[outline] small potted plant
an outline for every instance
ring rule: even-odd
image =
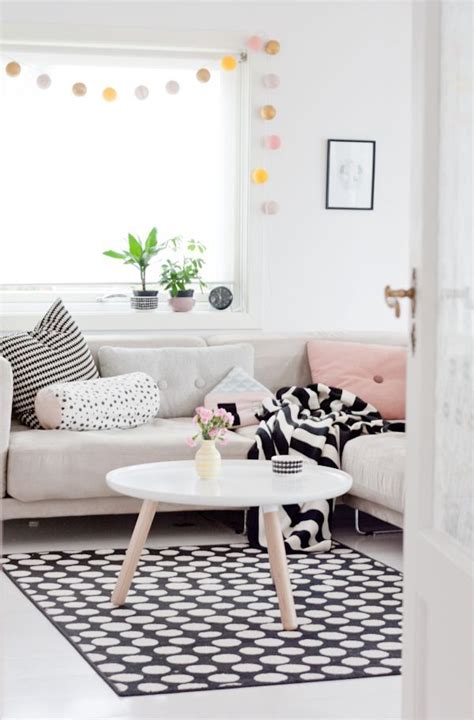
[[[158,245],[157,236],[157,227],[151,229],[145,242],[143,243],[136,237],[128,233],[128,249],[121,252],[110,250],[104,252],[103,254],[109,257],[122,260],[127,265],[132,265],[138,269],[140,273],[140,289],[133,289],[133,296],[131,299],[131,305],[133,309],[142,310],[153,310],[157,308],[158,304],[158,290],[148,289],[146,285],[146,272],[150,264],[155,257],[168,246],[168,240]]]
[[[170,293],[169,304],[175,312],[186,312],[192,310],[195,303],[193,284],[197,282],[202,290],[207,286],[201,278],[201,271],[205,262],[202,256],[206,247],[198,241],[191,240],[186,243],[186,254],[179,260],[168,259],[162,264],[160,280],[160,284]],[[178,252],[183,242],[182,238],[178,237],[169,241],[174,252]]]
[[[194,422],[198,428],[197,433],[186,441],[189,447],[196,447],[198,438],[201,438],[201,446],[195,456],[195,464],[198,477],[203,480],[211,480],[215,478],[219,475],[221,467],[221,456],[216,447],[216,441],[225,442],[225,440],[228,428],[232,427],[234,420],[234,416],[222,408],[215,410],[209,409],[201,406],[196,408]]]

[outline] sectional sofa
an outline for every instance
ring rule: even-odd
[[[108,471],[121,466],[140,463],[193,458],[194,451],[184,441],[191,433],[191,417],[180,417],[168,419],[158,418],[149,424],[132,429],[79,432],[28,429],[11,417],[12,381],[10,365],[0,356],[0,472],[3,519],[105,514],[135,513],[139,508],[139,501],[114,494],[106,485],[105,476]],[[197,347],[249,343],[255,349],[255,378],[273,391],[288,385],[308,385],[311,379],[306,352],[306,343],[312,339],[322,339],[404,346],[407,340],[399,334],[373,333],[335,333],[315,332],[302,335],[224,334],[205,337],[194,335],[117,335],[89,336],[87,341],[99,367],[98,350],[103,346],[147,348],[154,347]],[[353,476],[353,488],[342,500],[347,504],[400,527],[403,523],[405,439],[401,432],[358,437],[347,444],[343,457],[343,469]],[[232,431],[230,441],[222,450],[223,458],[245,458],[252,444],[256,425]],[[200,378],[187,378],[199,388]],[[161,510],[174,510],[173,505],[162,505]]]

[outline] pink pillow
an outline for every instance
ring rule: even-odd
[[[308,359],[313,383],[319,383],[348,390],[375,407],[384,419],[405,419],[406,369],[406,347],[363,344],[344,342],[311,340],[307,345]]]

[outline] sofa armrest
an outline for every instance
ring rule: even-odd
[[[13,390],[13,377],[10,363],[4,358],[0,356],[0,486],[1,492],[0,497],[4,497],[6,493],[6,478],[7,458],[11,425]]]

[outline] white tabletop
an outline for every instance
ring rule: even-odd
[[[109,472],[106,477],[108,486],[119,493],[142,499],[189,505],[203,505],[222,508],[229,507],[233,508],[266,505],[277,505],[306,502],[313,500],[335,498],[347,492],[353,483],[351,477],[343,471],[322,467],[309,463],[304,463],[303,472],[295,475],[279,475],[272,473],[271,461],[243,460],[223,460],[221,476],[215,480],[200,480],[196,475],[195,464],[193,460],[153,463],[124,467]]]

